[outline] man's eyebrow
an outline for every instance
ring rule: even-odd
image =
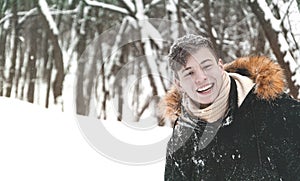
[[[188,70],[192,68],[191,67],[187,67],[185,68],[182,70],[181,71],[182,74],[183,72]]]
[[[203,63],[214,61],[211,59],[205,59],[205,60],[200,63],[201,64],[205,64]]]
[[[212,59],[206,59],[199,64],[205,64],[205,63],[213,61]],[[182,73],[188,70],[192,69],[192,67],[185,67],[182,71],[181,69],[181,73]]]

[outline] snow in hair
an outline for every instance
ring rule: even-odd
[[[168,54],[169,60],[169,64],[171,68],[173,71],[177,71],[183,66],[186,64],[186,58],[191,54],[198,50],[200,48],[209,48],[215,56],[217,55],[212,43],[208,38],[198,35],[191,34],[187,34],[187,35],[177,39],[173,44],[170,49],[169,56]]]

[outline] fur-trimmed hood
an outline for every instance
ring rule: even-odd
[[[243,57],[236,60],[228,64],[225,64],[225,70],[230,73],[237,73],[246,76],[250,78],[254,81],[255,85],[255,93],[259,99],[272,100],[276,98],[285,91],[285,83],[284,72],[282,68],[276,63],[271,60],[267,57],[263,56],[253,56],[251,57]],[[165,120],[169,120],[172,122],[174,122],[180,114],[181,110],[180,109],[181,95],[174,85],[173,85],[167,93],[162,99],[159,105],[162,118],[160,123],[163,124]]]

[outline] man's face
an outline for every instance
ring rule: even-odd
[[[208,48],[201,48],[186,59],[186,66],[181,68],[177,73],[178,75],[178,80],[175,80],[176,85],[178,86],[180,90],[184,92],[194,101],[204,107],[214,102],[217,97],[218,96],[223,83],[223,79],[222,76],[224,72],[223,65],[220,59],[218,63],[215,57]]]

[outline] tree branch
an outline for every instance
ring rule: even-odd
[[[123,14],[127,15],[129,14],[128,10],[125,9],[114,5],[104,3],[91,0],[84,0],[85,3],[91,6],[102,7],[100,8],[106,9],[117,12]]]

